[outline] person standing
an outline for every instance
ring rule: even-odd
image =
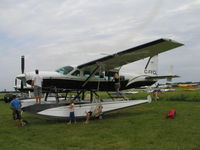
[[[119,89],[120,91],[120,78],[118,73],[115,73],[114,76],[114,86],[117,94],[120,94]]]
[[[68,105],[69,111],[69,120],[68,124],[71,124],[72,122],[76,123],[76,121],[74,109],[75,106],[73,100],[71,100],[70,103],[69,107]]]
[[[34,88],[34,95],[36,100],[36,104],[41,104],[42,90],[42,84],[43,80],[41,76],[39,75],[39,71],[37,68],[35,71],[36,75],[33,77],[32,81],[32,85]]]
[[[16,123],[18,127],[22,126],[24,124],[22,124],[21,109],[21,105],[22,107],[21,101],[15,96],[17,95],[13,95],[12,101],[10,103],[10,107],[12,110],[13,121],[14,120],[16,120]]]

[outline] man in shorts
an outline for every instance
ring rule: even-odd
[[[42,90],[42,84],[43,80],[41,76],[39,74],[39,70],[36,69],[35,71],[36,75],[33,77],[32,82],[32,86],[34,86],[34,95],[36,100],[36,104],[41,104]]]

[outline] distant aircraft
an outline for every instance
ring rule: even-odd
[[[187,90],[197,90],[197,87],[200,85],[196,84],[179,84],[177,85],[181,88],[183,88]]]
[[[149,59],[144,70],[144,74],[135,76],[131,76],[123,75],[123,73],[120,74],[120,83],[121,85],[120,90],[125,90],[133,88],[137,88],[143,86],[150,86],[156,82],[160,79],[171,79],[179,76],[173,75],[159,76],[157,71],[157,67],[158,63],[157,60],[158,54],[181,46],[184,44],[168,39],[159,39],[154,41],[135,47],[110,55],[89,62],[78,66],[77,67],[67,66],[60,68],[55,71],[40,71],[39,73],[43,78],[43,91],[47,91],[46,92],[55,90],[56,91],[79,91],[79,93],[86,91],[113,91],[115,90],[114,86],[113,75],[119,72],[122,66],[145,58],[149,57]],[[24,55],[21,61],[22,74],[19,75],[15,78],[21,80],[21,86],[17,86],[17,81],[15,88],[20,91],[31,90],[31,83],[32,79],[35,74],[34,72],[30,72],[24,73]]]

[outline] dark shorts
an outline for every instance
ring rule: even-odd
[[[42,95],[42,87],[36,86],[34,86],[34,96],[38,96],[41,97]]]
[[[115,83],[114,87],[115,85],[115,89],[119,89],[120,87],[120,83]]]
[[[13,120],[21,120],[21,111],[19,110],[13,110]]]
[[[70,112],[69,118],[71,121],[75,121],[75,113],[74,112]]]

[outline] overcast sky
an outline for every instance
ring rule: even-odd
[[[199,17],[200,11],[200,0],[107,0],[0,0],[0,68],[1,72],[0,77],[0,90],[9,89],[13,89],[15,76],[21,73],[20,64],[20,59],[21,55],[25,55],[26,63],[25,72],[32,71],[36,69],[42,70],[51,71],[63,66],[70,65],[79,65],[98,58],[103,57],[102,53],[110,54],[118,52],[126,49],[132,47],[161,38],[169,38],[185,44],[184,46],[161,54],[159,56],[159,73],[163,75],[167,74],[170,65],[173,65],[174,73],[182,77],[174,80],[174,82],[183,81],[199,81],[200,73],[199,62],[200,64],[200,44],[199,40],[200,34],[200,21]],[[123,71],[130,73],[140,72],[145,66],[146,60],[127,65]]]

